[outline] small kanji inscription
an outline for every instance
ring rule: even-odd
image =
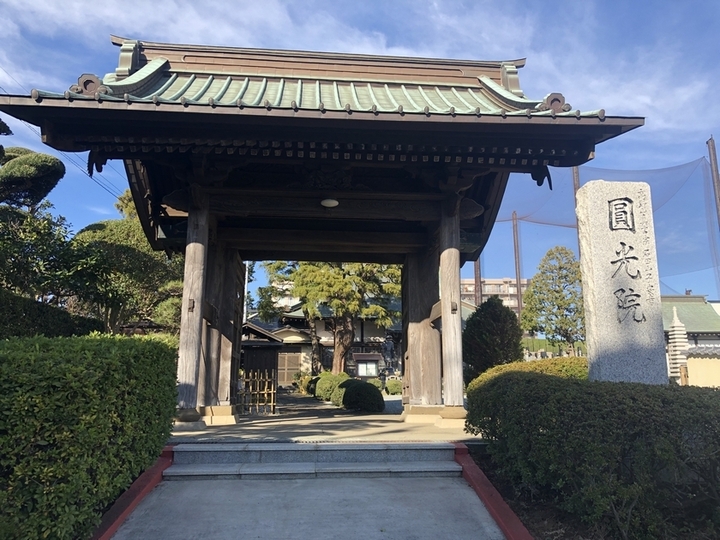
[[[635,233],[635,228],[633,206],[633,201],[629,198],[619,198],[608,201],[609,209],[609,226],[611,231],[622,230],[627,230]]]
[[[614,294],[617,300],[617,319],[619,323],[623,323],[629,316],[631,320],[639,323],[646,321],[640,301],[641,295],[637,293],[631,288],[620,288],[614,291]]]

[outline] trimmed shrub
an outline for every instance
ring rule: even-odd
[[[536,373],[506,371],[493,376],[475,379],[468,388],[468,415],[466,427],[469,432],[482,434],[488,441],[487,450],[504,475],[515,485],[531,494],[535,500],[544,500],[590,524],[609,531],[612,537],[630,539],[682,538],[684,533],[694,528],[717,532],[720,527],[720,392],[714,389],[672,386],[656,386],[628,383],[595,382]]]
[[[342,404],[346,409],[357,410],[368,412],[383,412],[385,408],[385,403],[382,395],[379,389],[370,383],[359,381],[355,384],[351,384],[346,387]]]
[[[333,392],[339,383],[349,378],[347,373],[343,372],[337,375],[330,374],[326,375],[321,374],[319,380],[316,385],[315,396],[323,401],[330,401]]]
[[[468,386],[468,390],[486,382],[491,379],[502,374],[510,372],[528,372],[539,373],[567,378],[582,379],[588,379],[588,365],[586,357],[561,357],[549,359],[537,360],[518,362],[496,366],[488,370],[472,381]]]
[[[392,395],[397,395],[402,393],[402,381],[395,379],[390,379],[386,382],[386,386],[385,390],[387,394]]]
[[[380,378],[376,378],[372,379],[369,379],[365,382],[367,382],[371,384],[380,390],[382,390],[382,382],[378,379]]]
[[[343,402],[346,389],[353,385],[361,382],[360,380],[354,379],[347,379],[340,382],[337,386],[333,392],[331,396],[331,401],[335,406],[339,407],[343,407]]]
[[[23,539],[72,539],[88,537],[101,518],[101,514],[140,473],[155,462],[169,436],[176,404],[176,376],[177,340],[153,337],[92,336],[70,338],[29,338],[0,341],[0,461],[0,537]]]
[[[477,308],[475,312],[469,317],[462,335],[464,374],[465,384],[469,382],[485,371],[494,366],[522,360],[522,331],[517,317],[511,309],[503,305],[502,301],[496,296],[491,296]]]
[[[44,335],[48,337],[67,337],[75,335],[86,335],[92,332],[101,332],[105,329],[101,320],[72,315],[65,310],[16,295],[4,289],[0,289],[0,340],[12,337],[31,337],[37,335]]]
[[[320,379],[320,377],[319,376],[315,376],[308,379],[306,384],[305,387],[305,393],[309,395],[316,396],[316,387],[317,383]]]

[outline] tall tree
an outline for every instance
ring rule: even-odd
[[[517,317],[514,312],[503,304],[499,297],[495,295],[483,302],[467,320],[462,336],[463,350],[464,377],[466,384],[488,369],[497,365],[511,363],[522,359],[522,331]]]
[[[176,316],[178,282],[183,276],[181,257],[170,259],[163,253],[153,251],[148,242],[138,219],[129,206],[130,199],[127,191],[116,204],[124,219],[105,221],[93,224],[80,231],[73,240],[75,244],[100,253],[107,267],[107,278],[100,284],[94,297],[77,309],[83,309],[103,320],[108,331],[116,332],[121,324],[132,320],[151,318],[156,314],[174,329],[172,322]]]
[[[261,308],[263,299],[276,299],[287,294],[299,298],[308,321],[322,318],[321,307],[326,307],[331,313],[330,319],[334,340],[333,364],[332,373],[344,372],[346,359],[355,338],[355,321],[359,318],[373,318],[380,327],[389,327],[396,314],[389,309],[390,301],[400,295],[400,270],[397,266],[361,263],[327,263],[305,262],[294,263],[274,262],[265,265],[272,289],[261,291]]]
[[[520,325],[528,332],[543,333],[550,344],[564,345],[568,354],[575,355],[575,342],[584,340],[584,317],[580,265],[570,249],[560,246],[556,246],[547,252],[538,266],[538,271],[531,281],[523,297],[523,308]]]

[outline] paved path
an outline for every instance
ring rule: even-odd
[[[204,480],[163,482],[147,496],[114,536],[112,540],[228,540],[232,539],[353,540],[500,540],[504,537],[475,493],[462,478],[344,478],[336,479],[256,480]]]
[[[502,540],[504,536],[475,493],[462,478],[394,478],[289,479],[285,480],[187,480],[163,482],[143,500],[114,536],[112,540],[190,540],[194,539],[213,540],[266,538],[270,539],[427,540],[449,539]],[[401,418],[402,406],[399,397],[387,396],[385,413],[360,415],[341,410],[308,397],[290,394],[279,396],[279,415],[242,418],[239,424],[230,426],[212,426],[198,432],[175,432],[169,442],[290,441],[373,442],[448,441],[476,442],[480,440],[459,429],[438,428],[431,424],[407,424]]]

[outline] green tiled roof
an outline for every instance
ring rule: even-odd
[[[685,325],[687,334],[698,333],[716,333],[720,334],[720,315],[715,311],[711,305],[706,302],[704,296],[662,296],[662,303],[663,326],[665,331],[669,331],[673,320],[673,307],[677,307],[678,318]]]
[[[193,54],[179,54],[174,46],[114,38],[117,45],[122,44],[119,68],[101,79],[86,74],[65,94],[35,90],[32,95],[37,101],[46,98],[64,98],[68,100],[87,100],[195,107],[264,109],[281,113],[308,111],[394,115],[508,116],[593,118],[604,120],[604,110],[585,112],[573,110],[560,94],[550,94],[541,100],[527,98],[518,87],[517,70],[525,61],[479,62],[328,54],[203,47],[188,48],[201,60],[185,60]],[[306,63],[314,68],[302,67],[303,55],[311,57]],[[272,61],[263,66],[262,54]],[[287,56],[281,64],[276,57],[283,54]],[[362,67],[367,64],[373,68],[364,73]],[[487,76],[493,69],[498,77]],[[296,61],[299,67],[295,69],[291,64]],[[395,65],[400,75],[392,72]]]

